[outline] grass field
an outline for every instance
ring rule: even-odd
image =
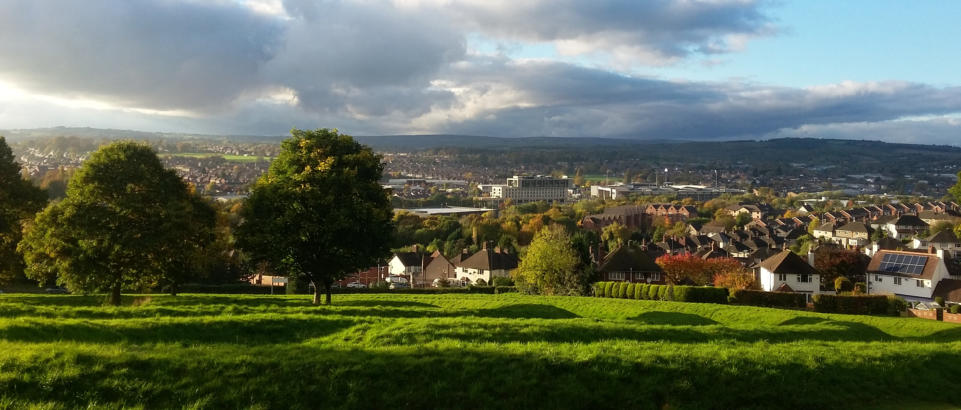
[[[164,155],[197,158],[207,158],[217,156],[223,157],[226,161],[235,162],[256,162],[260,158],[270,161],[273,158],[267,157],[246,156],[240,155],[228,155],[216,153],[165,153]]]
[[[333,307],[311,307],[307,296],[228,296],[198,295],[125,297],[126,307],[101,307],[99,297],[0,295],[0,407],[71,408],[79,407],[210,408],[633,408],[649,409],[718,408],[909,408],[948,409],[961,402],[961,326],[920,319],[835,315],[749,307],[632,300],[504,295],[335,295]]]

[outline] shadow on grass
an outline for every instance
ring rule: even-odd
[[[141,321],[130,323],[100,322],[40,323],[15,324],[0,329],[0,340],[23,342],[49,342],[68,341],[90,343],[179,343],[192,344],[233,343],[249,345],[298,342],[308,339],[325,336],[350,327],[357,323],[349,320],[331,320],[320,317],[292,318],[279,317],[275,318],[259,319],[246,318],[238,320],[169,320],[157,322]]]
[[[74,408],[95,404],[106,407],[178,408],[183,407],[293,409],[325,407],[350,408],[616,408],[649,409],[676,408],[720,409],[739,408],[849,408],[853,402],[868,407],[894,400],[929,400],[935,397],[948,403],[961,401],[953,371],[961,366],[961,354],[954,350],[884,351],[878,360],[845,359],[847,353],[813,367],[802,357],[766,361],[750,355],[712,355],[703,350],[662,352],[636,358],[591,353],[578,360],[523,350],[508,351],[441,349],[383,351],[290,345],[269,347],[159,350],[141,349],[116,354],[88,351],[40,351],[28,357],[10,357],[3,360],[8,376],[0,379],[0,399],[21,404],[42,403]]]
[[[376,300],[349,300],[338,303],[334,307],[342,306],[357,307],[378,307],[401,308],[439,308],[439,306],[427,303],[411,301]]]
[[[830,322],[830,319],[815,317],[798,316],[784,321],[778,324],[779,326],[798,325],[812,325]]]
[[[694,326],[717,325],[719,323],[711,319],[694,314],[675,312],[668,312],[652,311],[643,313],[631,319],[645,324],[656,325]]]
[[[551,319],[564,319],[579,318],[579,316],[567,310],[552,305],[536,304],[513,304],[505,306],[491,309],[476,310],[469,314],[480,317],[505,318]]]

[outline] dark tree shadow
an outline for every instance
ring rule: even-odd
[[[439,306],[432,304],[420,302],[410,301],[375,300],[352,300],[348,301],[344,301],[333,306],[365,307],[379,307],[402,308],[439,308]]]
[[[678,312],[668,312],[653,311],[643,313],[631,319],[645,324],[654,325],[700,326],[720,324],[712,319],[703,317],[698,315]]]
[[[779,326],[794,325],[811,325],[818,324],[826,322],[830,322],[830,320],[825,318],[813,317],[809,317],[799,316],[784,321],[778,324]]]
[[[479,310],[473,313],[476,316],[482,317],[503,318],[520,318],[543,319],[567,319],[578,318],[581,317],[567,310],[552,305],[534,304],[514,304],[492,309],[487,309]]]

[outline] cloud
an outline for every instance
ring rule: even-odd
[[[638,75],[622,66],[658,65],[734,52],[755,37],[776,33],[765,2],[745,0],[696,1],[560,0],[507,1],[503,0],[144,0],[50,1],[9,0],[0,2],[0,112],[0,128],[58,125],[94,126],[212,133],[281,135],[291,128],[336,127],[356,134],[451,133],[507,136],[596,136],[634,138],[710,139],[800,135],[876,135],[904,140],[916,135],[955,134],[957,123],[937,118],[961,111],[961,89],[903,82],[846,82],[806,88],[736,82],[671,81]],[[551,60],[482,54],[468,44],[479,36],[496,42],[551,45],[562,54],[601,57],[593,67]],[[902,120],[927,115],[924,121]]]

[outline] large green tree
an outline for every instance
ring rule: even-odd
[[[358,143],[351,137],[329,129],[295,130],[282,144],[281,151],[266,174],[254,185],[241,213],[243,221],[237,229],[238,245],[256,262],[267,262],[277,271],[293,276],[302,276],[315,287],[313,304],[320,304],[321,288],[326,296],[325,303],[330,304],[332,282],[361,269],[367,268],[389,253],[388,245],[393,231],[392,210],[388,194],[379,183],[383,170],[382,158],[367,147]]]
[[[17,245],[21,239],[22,222],[33,218],[34,214],[43,208],[46,201],[46,194],[21,177],[21,166],[16,162],[12,152],[4,137],[0,136],[0,285],[8,283],[22,274],[23,265],[22,259],[16,252]]]
[[[562,226],[543,227],[535,236],[518,268],[512,273],[518,287],[524,292],[551,295],[576,295],[581,294],[590,278],[590,272],[586,271],[582,265],[580,256],[573,246],[572,240]]]
[[[164,285],[174,289],[189,270],[186,265],[206,243],[214,223],[214,214],[209,205],[192,194],[188,186],[174,171],[165,169],[150,146],[129,142],[118,142],[103,147],[94,153],[70,180],[65,199],[47,207],[26,230],[19,248],[27,263],[26,275],[34,279],[43,280],[55,277],[58,282],[73,291],[92,292],[106,291],[110,293],[110,304],[119,305],[122,289],[139,290]]]

